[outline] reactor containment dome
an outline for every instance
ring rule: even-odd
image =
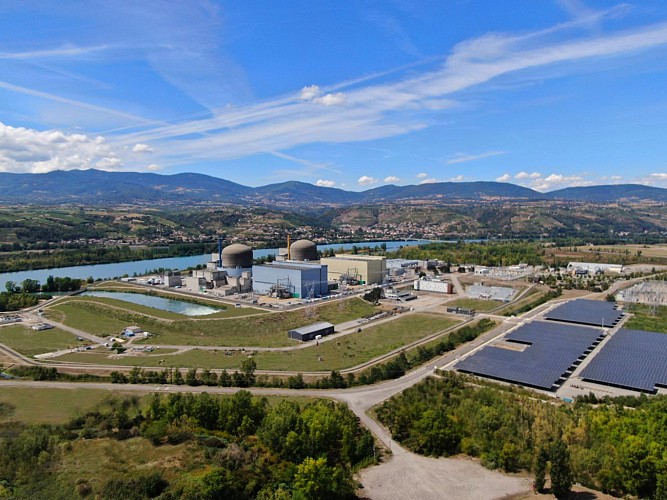
[[[314,261],[319,260],[319,257],[316,244],[310,240],[303,239],[293,242],[290,246],[290,254],[291,260],[300,261]]]
[[[232,269],[239,268],[251,268],[253,264],[253,252],[251,247],[241,244],[233,244],[224,248],[222,252],[222,264],[223,268],[228,268]]]

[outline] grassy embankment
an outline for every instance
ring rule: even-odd
[[[360,299],[355,298],[321,305],[309,311],[301,310],[236,318],[220,319],[201,319],[191,318],[169,322],[128,311],[108,307],[101,303],[79,300],[71,300],[60,302],[49,309],[49,315],[53,314],[54,320],[61,321],[69,326],[104,337],[118,334],[124,327],[135,324],[152,333],[153,337],[141,342],[160,345],[186,345],[266,347],[277,347],[293,345],[293,341],[287,338],[287,330],[320,321],[327,321],[335,324],[370,315],[380,309]]]
[[[349,335],[317,345],[313,342],[308,348],[291,351],[258,352],[253,356],[259,370],[316,371],[338,370],[355,366],[368,361],[406,345],[456,325],[458,320],[427,314],[414,314],[368,328],[362,332]],[[185,353],[171,356],[165,356],[156,360],[156,356],[147,357],[124,356],[109,358],[106,353],[93,352],[75,353],[59,357],[58,361],[73,361],[93,363],[136,366],[156,366],[161,358],[163,367],[189,367],[238,369],[246,354],[236,351],[228,355],[223,350],[215,351],[193,349]]]

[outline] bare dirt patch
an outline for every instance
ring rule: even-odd
[[[532,478],[512,475],[486,469],[476,461],[466,458],[432,458],[401,451],[381,464],[361,471],[360,478],[363,488],[358,491],[359,496],[376,500],[400,500],[417,497],[421,500],[440,500],[444,498],[452,499],[489,500],[515,495],[531,495]]]

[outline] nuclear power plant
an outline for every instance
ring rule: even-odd
[[[332,258],[320,259],[316,243],[305,239],[300,239],[291,243],[288,237],[288,246],[279,250],[275,261],[261,264],[254,264],[253,249],[248,245],[236,243],[223,247],[221,239],[218,243],[218,252],[211,254],[211,260],[206,264],[206,268],[192,271],[192,275],[185,277],[184,284],[187,290],[193,292],[210,292],[224,296],[251,293],[281,299],[293,298],[304,299],[312,299],[324,297],[341,284],[349,285],[366,284],[382,284],[387,275],[386,258],[377,256],[350,255],[340,254]]]

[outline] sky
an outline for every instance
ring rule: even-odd
[[[544,192],[570,186],[629,183],[667,187],[667,1],[499,0],[237,1],[191,0],[0,0],[0,172],[32,173],[89,168],[169,174],[194,171],[254,187],[291,180],[357,191],[389,184],[403,185],[450,181],[507,181]]]

